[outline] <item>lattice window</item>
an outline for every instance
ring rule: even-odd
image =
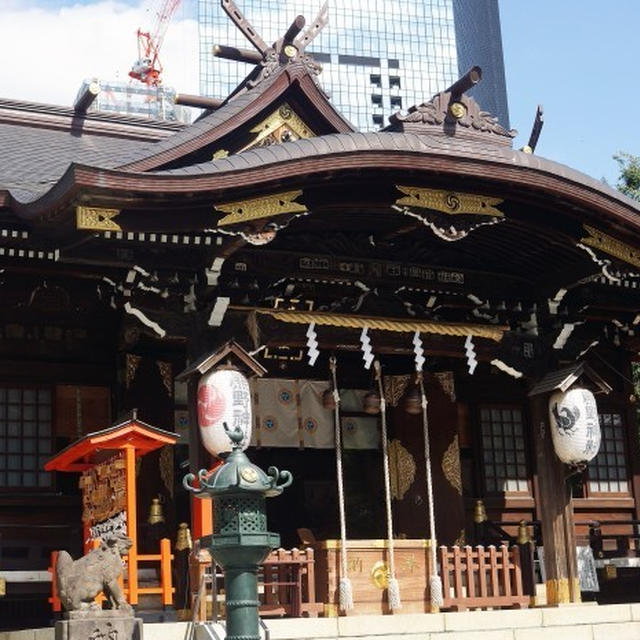
[[[215,532],[220,534],[265,532],[267,528],[264,497],[248,495],[243,497],[226,497],[218,498],[215,502]]]
[[[485,487],[488,493],[501,493],[508,492],[529,493],[525,440],[521,409],[514,407],[494,407],[492,408],[482,408],[480,412],[482,439],[483,466],[485,482]]]
[[[626,461],[625,430],[621,413],[599,413],[600,424],[602,432],[602,438],[600,450],[597,456],[589,465],[589,493],[629,493],[628,473]]]
[[[31,488],[51,486],[51,474],[43,471],[44,464],[51,457],[53,440],[52,433],[52,397],[51,390],[47,388],[28,388],[0,387],[0,488],[24,487]]]

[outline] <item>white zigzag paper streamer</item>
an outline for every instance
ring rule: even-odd
[[[307,342],[309,365],[313,367],[319,354],[317,336],[315,329],[315,322],[310,323],[306,333],[307,338],[308,338]]]
[[[522,377],[523,373],[519,371],[503,362],[503,361],[499,359],[495,359],[491,361],[492,365],[511,376],[517,379],[518,378]]]
[[[360,340],[362,346],[364,365],[366,369],[370,369],[372,363],[374,359],[373,351],[372,351],[370,339],[368,335],[368,327],[363,328],[361,333]]]
[[[477,360],[476,356],[475,349],[471,335],[468,335],[465,342],[465,350],[469,372],[471,376],[474,372],[477,365]]]
[[[414,334],[413,341],[414,348],[415,358],[416,371],[420,372],[423,368],[425,361],[423,343],[420,336],[420,332],[416,331]]]

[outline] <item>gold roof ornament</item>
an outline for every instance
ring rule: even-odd
[[[279,144],[299,139],[307,139],[316,135],[287,103],[283,103],[279,108],[264,120],[250,130],[250,133],[258,135],[248,144],[241,151],[272,144]]]
[[[120,225],[112,220],[120,214],[120,210],[116,209],[82,206],[76,206],[76,229],[99,231],[121,231]]]
[[[406,195],[398,199],[394,204],[433,210],[452,215],[466,214],[477,215],[485,215],[497,217],[503,217],[504,213],[495,207],[503,202],[503,199],[483,195],[455,192],[447,190],[431,189],[418,187],[395,185],[397,189]]]
[[[303,194],[302,190],[297,190],[239,201],[217,204],[215,210],[228,214],[218,221],[218,226],[225,226],[290,213],[306,213],[307,209],[305,205],[294,201]]]
[[[617,259],[640,268],[640,248],[635,248],[620,241],[589,225],[583,225],[584,230],[590,235],[580,240],[582,244],[589,246],[604,252]]]

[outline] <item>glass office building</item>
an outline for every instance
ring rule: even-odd
[[[481,65],[481,57],[475,52],[495,50],[494,60],[499,69],[483,68],[483,85],[489,77],[492,92],[496,83],[503,97],[501,112],[493,111],[503,125],[508,127],[508,119],[497,0],[331,0],[329,7],[329,23],[307,49],[324,68],[319,81],[336,107],[360,130],[371,130],[385,126],[391,112],[421,103],[447,87],[471,66],[468,61],[473,59]],[[214,44],[252,48],[221,8],[219,0],[198,0],[200,40],[200,87],[202,95],[225,98],[251,70],[246,64],[214,58],[211,52]],[[266,42],[273,42],[281,37],[296,15],[303,14],[309,24],[317,15],[323,0],[241,0],[237,4],[245,16]],[[480,85],[473,90],[485,110],[492,111],[492,104],[485,104]],[[496,23],[486,24],[477,21],[478,16]],[[478,11],[478,5],[488,5],[488,11]],[[462,47],[456,38],[468,38]],[[494,74],[498,77],[497,83],[490,80]],[[486,54],[482,61],[490,59]]]

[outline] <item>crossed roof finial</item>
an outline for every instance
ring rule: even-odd
[[[305,30],[306,21],[303,15],[297,16],[284,35],[272,45],[268,45],[239,9],[234,0],[221,0],[221,6],[237,27],[249,41],[258,52],[258,56],[250,50],[239,49],[217,45],[214,49],[214,54],[218,56],[241,61],[260,64],[263,68],[257,79],[253,79],[249,82],[249,86],[253,86],[262,79],[272,73],[274,67],[278,67],[298,59],[307,64],[316,76],[322,68],[305,53],[306,47],[314,40],[328,22],[328,1],[325,1],[313,22]]]

